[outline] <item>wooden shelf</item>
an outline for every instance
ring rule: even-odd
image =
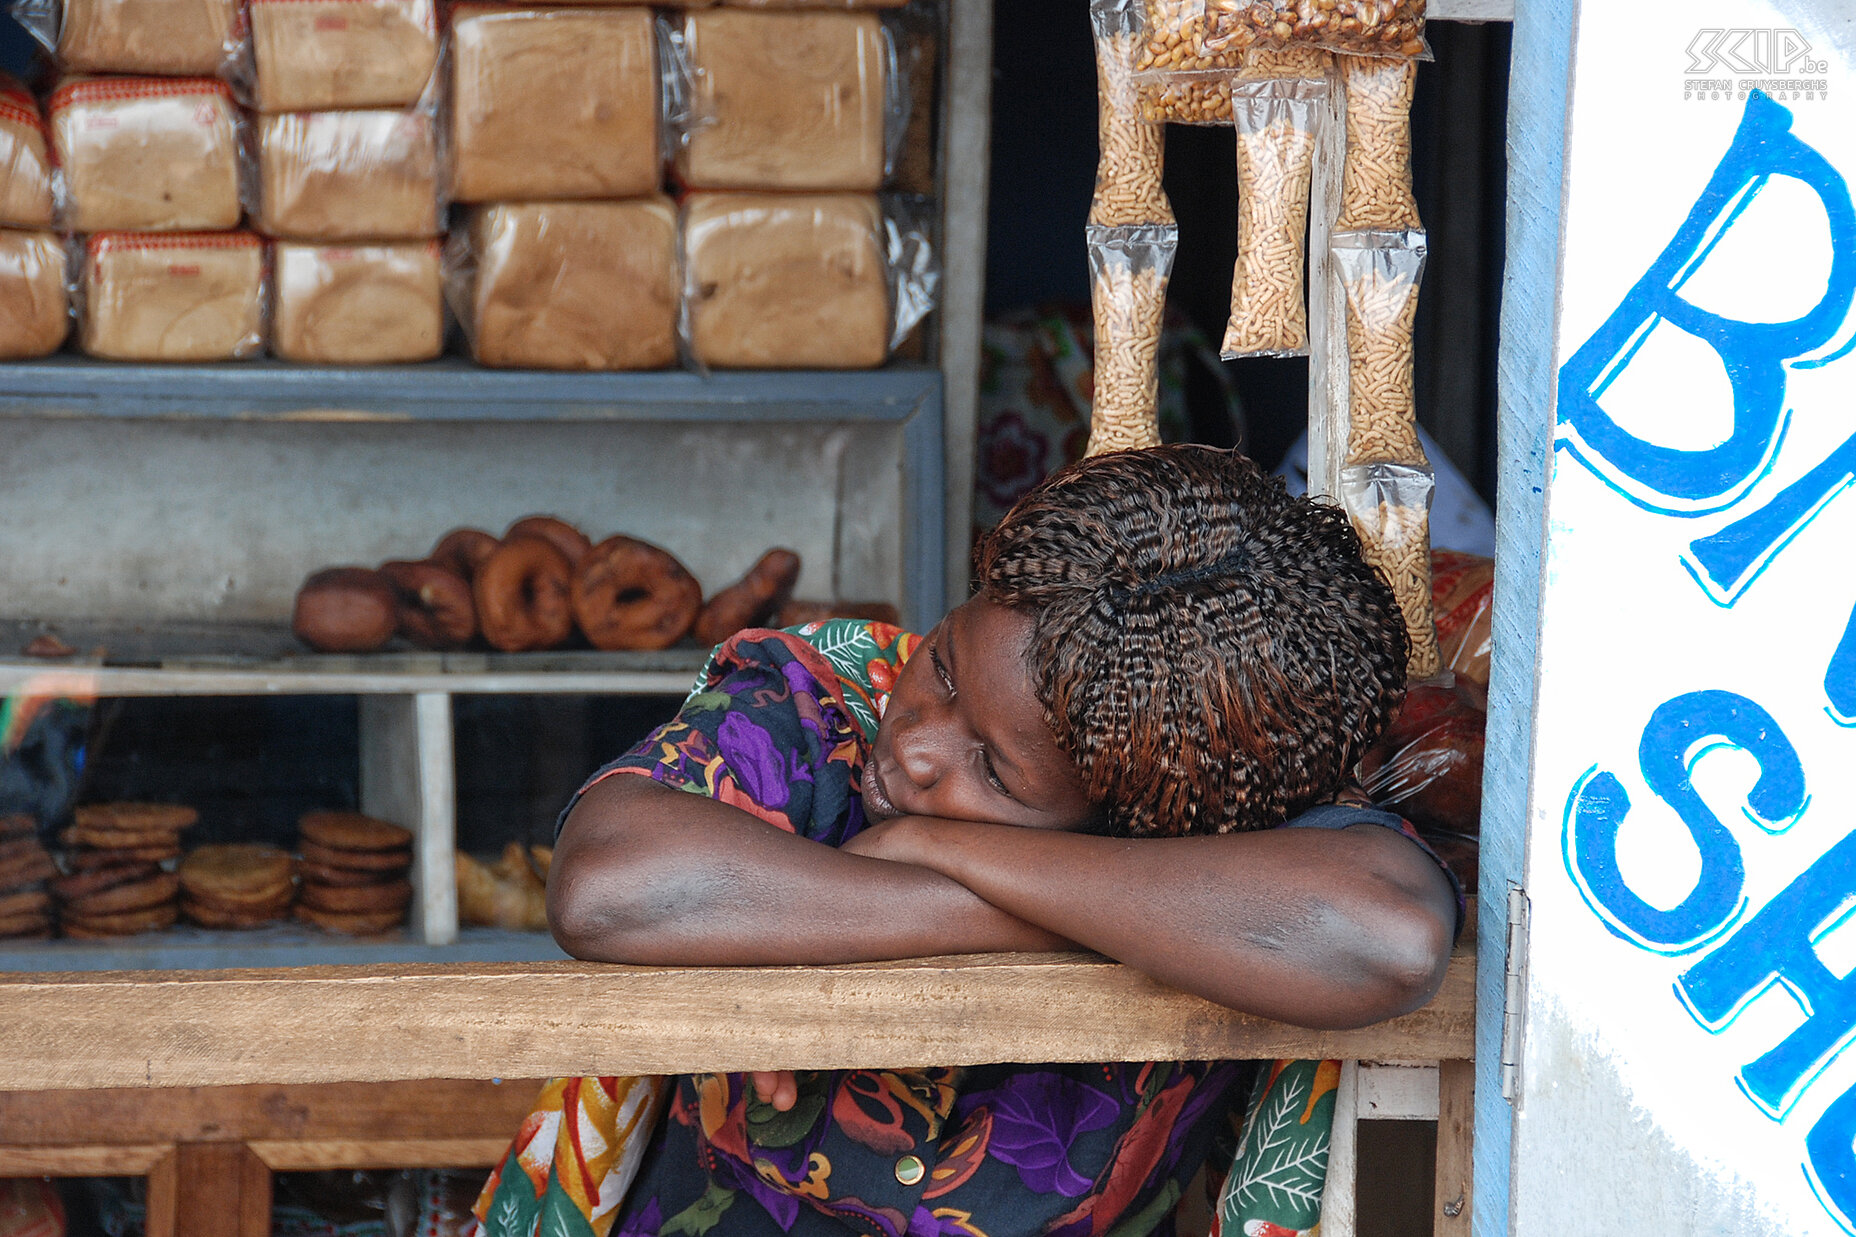
[[[429,945],[405,930],[364,938],[347,938],[292,921],[256,929],[223,931],[186,926],[113,940],[0,941],[0,972],[31,974],[121,971],[199,971],[220,968],[261,969],[303,966],[377,965],[416,963],[508,963],[565,961],[566,957],[547,933],[467,927],[460,930],[456,940],[444,945]]]

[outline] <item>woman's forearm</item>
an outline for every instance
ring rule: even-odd
[[[1126,840],[950,821],[907,819],[886,826],[871,853],[945,873],[993,905],[1181,988],[1233,1008],[1311,1027],[1361,1026],[1415,1009],[1434,996],[1448,962],[1456,906],[1446,879],[1433,861],[1407,839],[1377,824],[1337,830],[1291,828],[1211,837]]]
[[[571,955],[591,960],[667,965],[824,964],[953,953],[1062,948],[1062,940],[988,904],[954,879],[925,867],[887,862],[830,847],[784,832],[728,804],[662,787],[644,776],[615,775],[594,786],[576,806],[557,844],[548,889],[549,918],[557,940]]]

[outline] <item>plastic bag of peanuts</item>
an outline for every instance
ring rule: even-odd
[[[1098,90],[1099,158],[1095,190],[1088,222],[1093,225],[1116,226],[1172,223],[1175,217],[1162,185],[1164,162],[1164,127],[1142,116],[1140,89],[1135,73],[1142,46],[1142,0],[1091,0],[1090,12],[1094,35]]]
[[[1417,681],[1433,677],[1440,670],[1441,658],[1436,632],[1430,577],[1429,509],[1436,482],[1430,469],[1388,464],[1343,467],[1340,480],[1340,499],[1361,539],[1364,558],[1384,574],[1403,614],[1409,637],[1408,680]]]
[[[1338,230],[1385,229],[1410,229],[1422,226],[1412,189],[1410,109],[1416,84],[1416,64],[1406,61],[1350,56],[1336,57],[1346,91],[1346,142]]]
[[[1413,372],[1413,337],[1421,278],[1427,252],[1426,234],[1420,230],[1339,232],[1330,237],[1333,276],[1345,298],[1349,373],[1349,423],[1344,466],[1389,464],[1428,469],[1429,461],[1417,435]]]
[[[1238,240],[1229,318],[1221,350],[1222,357],[1306,355],[1309,346],[1304,277],[1304,250],[1315,148],[1331,89],[1326,79],[1284,78],[1232,84],[1231,92],[1237,142]]]
[[[1145,0],[1149,67],[1192,71],[1230,65],[1230,58],[1250,48],[1311,47],[1363,56],[1430,58],[1423,36],[1425,0]]]
[[[1167,286],[1178,242],[1178,228],[1171,223],[1115,227],[1091,225],[1086,228],[1094,334],[1094,357],[1091,429],[1085,454],[1155,446],[1161,442],[1158,421],[1159,356]]]

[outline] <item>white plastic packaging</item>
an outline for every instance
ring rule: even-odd
[[[225,47],[236,38],[238,0],[14,0],[13,15],[55,58],[62,71],[73,73],[110,73],[175,76],[210,76],[219,72]]]
[[[89,236],[84,244],[78,286],[80,346],[88,355],[124,361],[219,361],[257,357],[264,349],[267,259],[263,238],[251,232],[189,233],[142,233],[112,232]]]
[[[1169,224],[1175,218],[1163,187],[1165,127],[1142,116],[1140,88],[1134,73],[1143,42],[1141,0],[1090,0],[1097,72],[1099,160],[1089,219],[1092,225],[1121,226]]]
[[[254,226],[273,237],[315,241],[422,239],[441,235],[445,219],[437,126],[429,111],[416,109],[286,113],[258,117],[258,195],[253,207]]]
[[[1430,568],[1429,511],[1435,484],[1431,470],[1386,463],[1343,467],[1340,480],[1341,500],[1360,536],[1365,559],[1384,573],[1404,616],[1410,641],[1408,680],[1419,681],[1436,675],[1442,662],[1435,627]]]
[[[60,239],[51,232],[0,228],[0,359],[25,359],[45,356],[58,350],[69,332],[69,302],[66,284],[66,252]]]
[[[1329,239],[1334,279],[1345,299],[1349,366],[1349,428],[1344,462],[1349,465],[1390,464],[1429,469],[1429,460],[1418,437],[1413,379],[1414,357],[1413,338],[1422,273],[1428,248],[1424,231],[1337,232]]]
[[[1173,223],[1121,227],[1087,226],[1086,237],[1092,281],[1092,309],[1094,329],[1092,419],[1086,454],[1160,445],[1158,417],[1159,355],[1167,285],[1178,243],[1178,228]]]
[[[346,364],[409,363],[438,358],[444,347],[444,291],[440,241],[421,241],[332,246],[284,242],[274,245],[270,328],[271,352],[283,359],[300,362]]]
[[[435,0],[245,0],[246,26],[227,48],[226,75],[241,87],[253,108],[266,113],[361,108],[408,108],[420,103],[432,87],[438,62],[439,40]]]
[[[1306,355],[1308,344],[1304,250],[1315,148],[1330,86],[1325,79],[1290,78],[1233,84],[1231,94],[1237,142],[1238,242],[1229,320],[1220,353],[1224,357]]]
[[[53,173],[44,121],[36,98],[16,79],[0,72],[0,225],[30,228],[49,228],[53,222]]]
[[[218,230],[238,227],[241,217],[242,152],[239,111],[225,82],[210,78],[74,78],[61,85],[48,100],[49,126],[57,163],[55,192],[60,227],[83,233],[123,230],[164,231]]]

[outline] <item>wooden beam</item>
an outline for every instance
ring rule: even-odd
[[[19,1090],[284,1084],[429,1078],[471,1079],[768,1069],[891,1068],[997,1062],[1300,1057],[1465,1059],[1471,1052],[1474,983],[1471,956],[1460,948],[1437,1000],[1415,1014],[1359,1031],[1312,1031],[1239,1014],[1163,986],[1127,967],[1090,955],[982,955],[834,967],[644,968],[574,962],[305,968],[249,971],[23,974],[0,975],[0,1077]]]

